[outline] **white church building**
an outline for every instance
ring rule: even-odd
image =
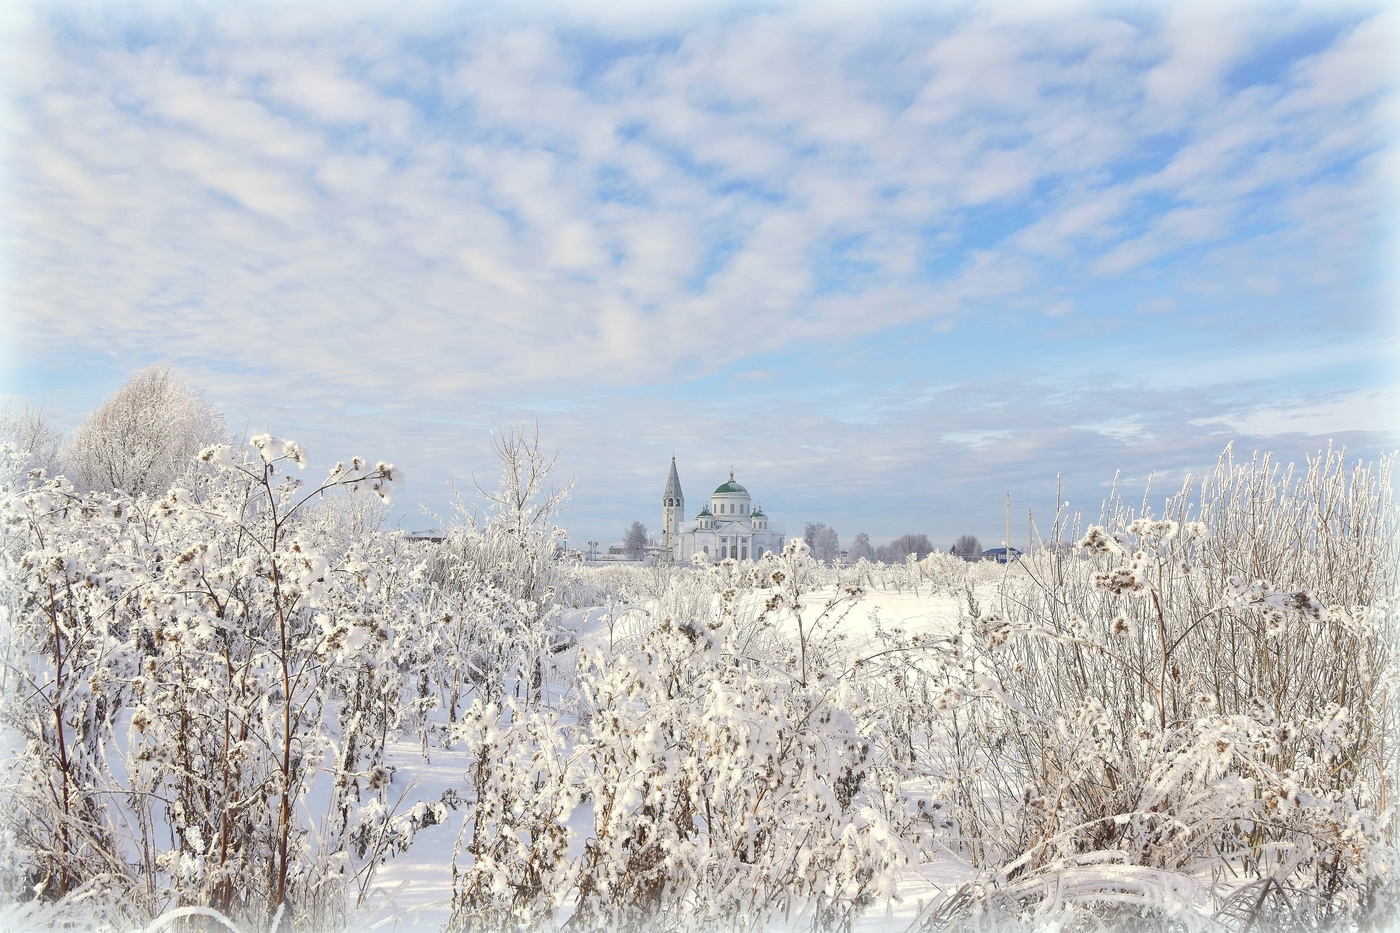
[[[684,499],[673,455],[663,498],[663,517],[659,556],[661,560],[690,561],[699,552],[715,562],[730,557],[738,559],[756,559],[767,552],[781,552],[785,542],[782,525],[771,523],[760,506],[752,503],[750,493],[736,481],[731,468],[728,481],[718,486],[693,521],[686,521]]]

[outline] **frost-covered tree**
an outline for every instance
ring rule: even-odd
[[[548,527],[567,499],[572,482],[558,485],[556,471],[559,458],[559,448],[550,450],[543,445],[537,426],[531,431],[522,426],[513,425],[500,430],[493,439],[493,450],[501,467],[500,480],[496,487],[489,490],[477,485],[477,492],[491,504],[491,523],[507,528],[520,537]]]
[[[836,559],[839,555],[839,539],[835,530],[823,522],[805,524],[803,540],[807,543],[813,557],[821,561],[828,561]]]
[[[869,561],[874,559],[875,551],[871,544],[869,535],[863,531],[855,535],[848,549],[848,559],[853,563],[863,559]]]
[[[32,469],[42,469],[51,474],[55,472],[60,462],[59,457],[62,440],[61,433],[51,424],[42,407],[26,403],[21,407],[15,407],[7,403],[0,407],[0,445],[10,445],[14,452],[12,465],[17,473]]]
[[[877,551],[877,556],[880,561],[893,564],[902,562],[911,555],[918,559],[922,559],[934,550],[927,534],[915,534],[911,533],[896,538],[887,545],[881,546]]]
[[[981,544],[976,536],[966,534],[959,537],[951,547],[949,553],[969,561],[980,559],[983,549]]]
[[[180,382],[167,363],[156,363],[138,372],[88,416],[74,433],[63,452],[64,464],[79,489],[107,490],[120,489],[133,495],[161,493],[191,468],[192,459],[206,446],[226,439],[223,416],[207,403],[202,395]]]
[[[354,491],[355,487],[338,487],[325,493],[305,508],[303,521],[309,534],[319,540],[349,543],[386,531],[390,508],[386,500],[374,495],[360,495]]]
[[[512,426],[499,433],[493,447],[501,467],[499,486],[492,490],[476,487],[488,504],[485,518],[459,500],[445,539],[427,563],[426,578],[436,623],[429,632],[418,700],[427,704],[434,692],[447,712],[448,726],[456,723],[462,708],[478,695],[498,703],[508,692],[538,699],[558,647],[556,587],[564,532],[551,521],[565,502],[572,483],[558,484],[553,474],[559,454],[544,447],[538,432]],[[425,755],[431,742],[425,724],[419,738]]]
[[[624,548],[627,554],[634,559],[639,559],[644,555],[648,533],[644,524],[639,521],[633,521],[624,534]]]

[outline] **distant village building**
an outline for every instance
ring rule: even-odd
[[[686,521],[684,499],[673,455],[663,498],[663,516],[659,555],[661,560],[690,561],[699,552],[712,560],[735,559],[756,559],[765,553],[782,551],[785,541],[781,523],[771,523],[759,505],[752,503],[749,491],[735,481],[732,468],[728,481],[718,486],[693,521]]]
[[[982,552],[981,559],[986,560],[995,561],[999,563],[1007,563],[1011,561],[1019,560],[1022,556],[1022,552],[1018,549],[1014,547],[997,547],[988,549]]]

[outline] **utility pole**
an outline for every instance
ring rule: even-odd
[[[1011,496],[1008,490],[1007,497],[1006,512],[1006,538],[1004,542],[1004,547],[1003,562],[1009,565],[1010,559],[1011,537],[1010,533],[1011,523]]]

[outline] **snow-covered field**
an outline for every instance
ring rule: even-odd
[[[762,561],[679,567],[585,567],[560,558],[540,471],[507,462],[496,513],[432,546],[377,531],[343,489],[388,489],[392,466],[338,464],[317,489],[284,483],[281,472],[306,461],[297,445],[263,435],[251,460],[214,447],[188,485],[153,500],[77,492],[62,482],[32,476],[4,495],[5,777],[10,793],[0,840],[0,925],[155,930],[193,915],[249,933],[282,929],[944,929],[1144,927],[1189,930],[1359,928],[1389,922],[1400,897],[1396,813],[1398,524],[1389,468],[1321,458],[1300,474],[1231,461],[1150,515],[1112,501],[1092,527],[1058,515],[1043,547],[1007,568],[934,554],[899,565],[822,566],[798,543]]]

